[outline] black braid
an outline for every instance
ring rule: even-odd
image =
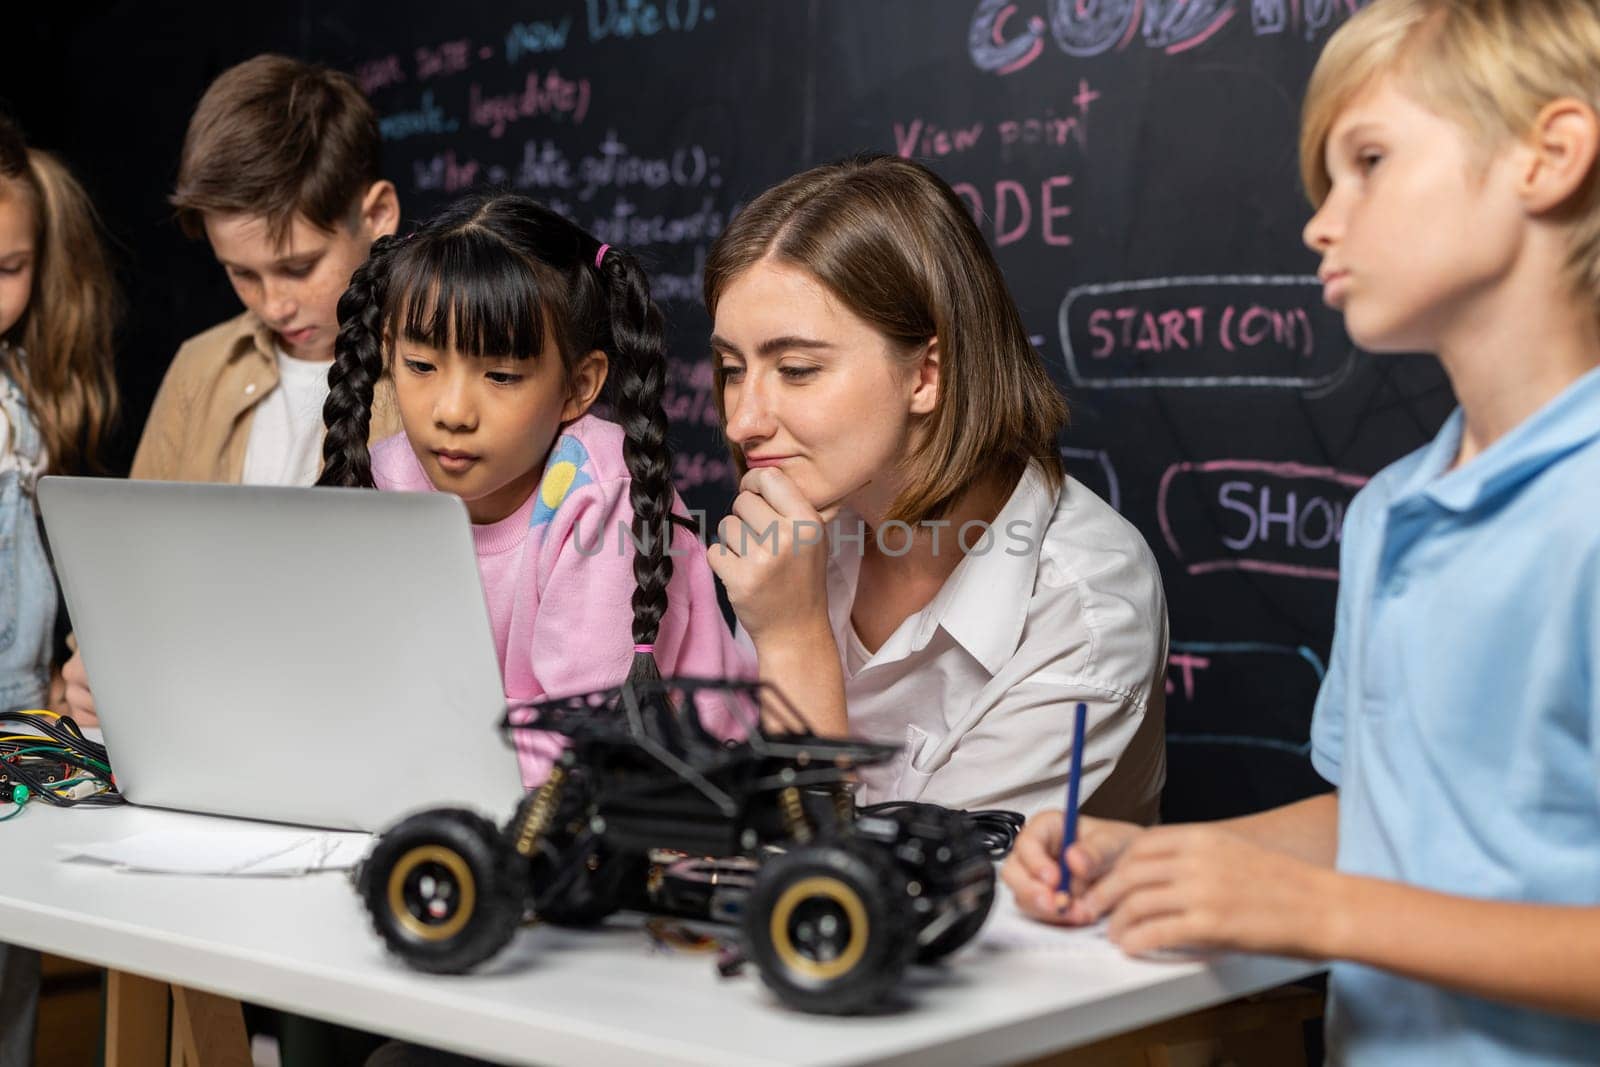
[[[382,376],[384,365],[382,327],[381,322],[386,268],[399,239],[385,236],[375,241],[367,260],[355,271],[337,306],[340,327],[335,343],[335,362],[329,372],[329,393],[322,412],[326,430],[323,447],[324,467],[317,486],[368,488],[374,487],[368,443],[375,386]]]
[[[662,405],[667,370],[663,315],[650,296],[648,280],[632,256],[614,249],[607,252],[601,266],[609,296],[611,333],[618,362],[615,411],[625,434],[623,454],[630,476],[631,531],[637,549],[634,560],[633,637],[635,644],[655,644],[668,603],[667,591],[673,572],[673,559],[667,552],[673,535],[672,508],[675,497],[671,475],[671,457],[667,442],[668,421]],[[655,656],[636,653],[628,681],[650,681],[661,677]]]

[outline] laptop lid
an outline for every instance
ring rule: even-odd
[[[133,803],[324,827],[379,831],[410,810],[462,804],[496,818],[509,814],[522,791],[515,753],[496,727],[504,710],[503,691],[465,506],[451,495],[46,477],[37,489],[44,522],[119,786]]]

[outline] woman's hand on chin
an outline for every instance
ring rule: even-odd
[[[719,540],[708,548],[709,565],[724,584],[735,613],[759,651],[766,642],[803,640],[831,634],[827,605],[826,572],[829,550],[824,517],[808,502],[790,478],[777,467],[763,467],[746,472],[730,514],[718,525]]]

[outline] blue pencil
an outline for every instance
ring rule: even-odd
[[[1086,726],[1087,704],[1080,701],[1076,706],[1069,778],[1067,792],[1064,829],[1059,860],[1059,879],[1058,891],[1064,893],[1069,891],[1070,875],[1067,863],[1067,850],[1075,842],[1078,811],[1079,784],[1081,776],[1083,743]]]

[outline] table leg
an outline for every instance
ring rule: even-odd
[[[168,989],[167,984],[112,969],[107,976],[106,1067],[163,1067],[166,1058],[168,1030]]]
[[[237,1000],[176,985],[172,987],[174,1003],[174,1033],[172,1067],[251,1067],[249,1044],[241,1007]],[[180,1046],[185,1059],[179,1060]]]
[[[190,1035],[190,1026],[186,1004],[174,995],[173,1001],[169,1067],[199,1067],[199,1063]]]

